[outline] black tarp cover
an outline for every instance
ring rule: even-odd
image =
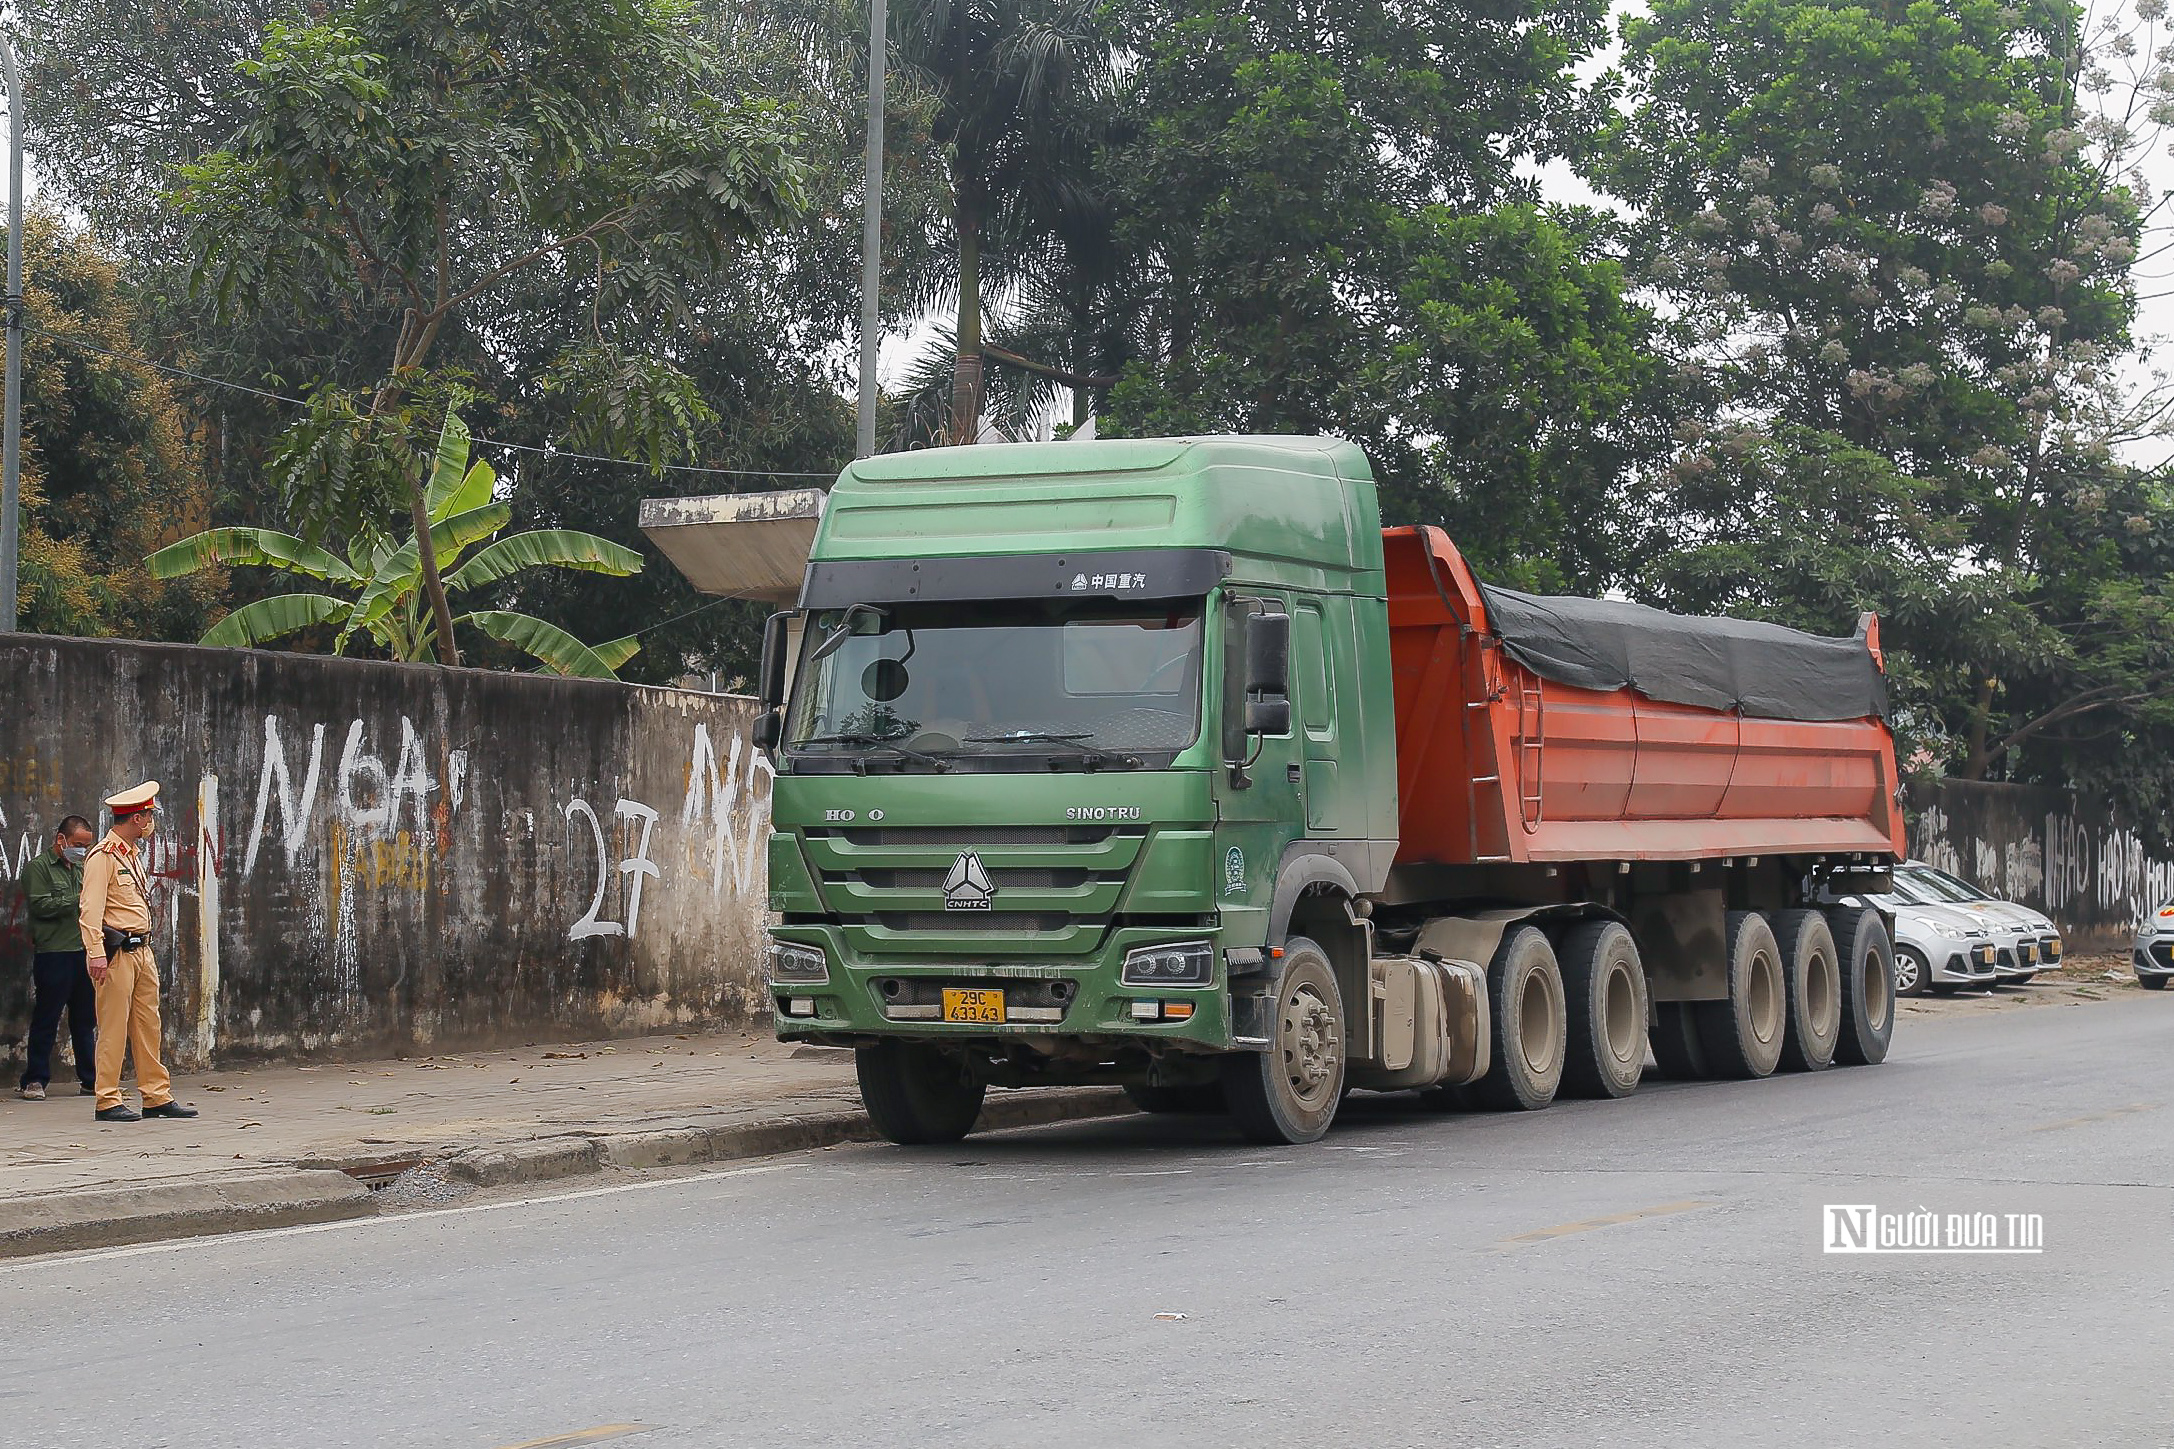
[[[1886,680],[1862,638],[1827,638],[1772,624],[1731,618],[1677,615],[1630,602],[1529,594],[1482,584],[1490,624],[1510,656],[1542,677],[1577,687],[1606,691],[1627,687],[1653,699],[1771,718],[1816,721],[1887,717]]]

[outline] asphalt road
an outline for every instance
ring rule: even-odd
[[[1535,1116],[1433,1116],[1365,1097],[1324,1145],[1274,1152],[1243,1145],[1206,1119],[1142,1119],[1014,1132],[931,1153],[861,1146],[720,1171],[349,1223],[0,1265],[0,1442],[25,1446],[345,1446],[492,1449],[513,1444],[744,1445],[1478,1445],[2174,1445],[2174,1000],[2130,994],[2109,1003],[1911,1021],[1886,1066],[1743,1084],[1648,1085],[1624,1103],[1567,1103]],[[2043,1215],[2043,1254],[1891,1256],[1821,1254],[1823,1203]]]

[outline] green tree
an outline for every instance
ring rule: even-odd
[[[333,652],[341,654],[358,631],[370,635],[397,661],[426,662],[437,650],[438,619],[422,602],[422,553],[415,538],[378,537],[346,559],[292,534],[257,527],[210,529],[162,549],[147,562],[154,578],[175,578],[218,567],[264,567],[347,588],[346,598],[316,591],[263,597],[228,614],[203,635],[202,644],[224,647],[251,648],[323,626],[337,628]],[[471,435],[457,415],[447,415],[424,498],[433,549],[445,566],[444,587],[454,596],[482,590],[524,569],[546,568],[624,577],[642,570],[640,556],[605,539],[576,531],[539,529],[496,538],[513,517],[509,505],[493,500],[496,472],[484,461],[469,462]],[[592,646],[530,613],[485,607],[452,618],[530,655],[556,673],[608,679],[638,651],[638,641],[631,636]]]
[[[19,616],[31,632],[152,638],[186,637],[201,628],[220,580],[215,574],[180,585],[155,582],[141,561],[154,546],[207,518],[208,496],[202,460],[167,381],[148,365],[137,339],[138,322],[117,261],[85,233],[49,215],[34,213],[24,222],[25,342]]]
[[[1865,8],[1809,0],[1662,0],[1623,26],[1628,105],[1584,160],[1589,175],[1634,205],[1644,278],[1666,294],[1685,324],[1684,365],[1711,400],[1712,424],[1686,428],[1659,511],[1653,582],[1664,602],[1753,609],[1793,623],[1836,629],[1862,606],[1881,609],[1908,680],[1903,698],[1930,756],[1968,776],[2044,774],[2059,756],[2020,759],[2092,719],[2143,722],[2174,690],[2165,647],[2174,604],[2164,578],[2133,574],[2134,539],[2158,536],[2162,503],[2116,453],[2159,413],[2121,391],[2119,361],[2130,351],[2142,207],[2128,176],[2139,133],[2094,100],[2116,90],[2071,4],[1974,1]],[[2109,52],[2133,46],[2119,31],[2102,33]],[[2132,96],[2157,88],[2157,75],[2137,79]]]
[[[930,301],[940,292],[956,295],[956,312],[951,340],[954,359],[947,437],[956,444],[977,439],[984,399],[984,308],[990,289],[1023,273],[1035,249],[1047,243],[1067,183],[1092,163],[1088,117],[1110,87],[1113,51],[1098,5],[1084,0],[905,0],[888,9],[893,47],[910,80],[931,98],[930,133],[947,175],[952,269],[940,279],[924,275],[921,291]]]
[[[440,337],[500,289],[544,274],[563,281],[587,322],[555,360],[554,381],[577,400],[572,438],[645,442],[654,464],[709,413],[668,354],[620,346],[617,326],[677,310],[686,278],[716,271],[743,245],[788,222],[804,205],[803,178],[774,105],[717,97],[715,56],[685,0],[603,0],[578,6],[541,6],[517,0],[358,0],[312,21],[274,21],[252,61],[240,130],[228,146],[182,169],[181,207],[193,226],[202,282],[223,306],[254,314],[269,305],[301,308],[334,292],[354,319],[395,325],[391,353],[373,387],[325,397],[288,437],[276,471],[306,539],[404,503],[418,544],[422,592],[442,662],[459,659],[427,511],[425,452],[373,446],[386,419],[413,435]]]
[[[1484,571],[1509,582],[1595,587],[1613,578],[1627,479],[1667,436],[1668,380],[1651,347],[1654,319],[1626,299],[1602,218],[1537,204],[1519,165],[1554,147],[1553,123],[1582,111],[1571,65],[1600,40],[1604,7],[1581,0],[1401,10],[1357,3],[1228,7],[1191,0],[1134,0],[1122,7],[1128,46],[1137,50],[1134,135],[1105,158],[1138,326],[1137,354],[1109,401],[1109,432],[1279,431],[1340,433],[1367,449],[1392,519],[1444,518]]]

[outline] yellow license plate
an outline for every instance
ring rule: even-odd
[[[966,989],[944,988],[942,992],[942,1019],[948,1022],[999,1024],[1006,1022],[1004,992],[997,989]]]
[[[1989,965],[1994,964],[1996,957],[1995,948],[1989,946],[1980,948],[1980,957],[1983,964]]]

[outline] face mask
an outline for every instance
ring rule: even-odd
[[[86,860],[90,848],[86,846],[63,846],[63,856],[72,864],[80,865]]]

